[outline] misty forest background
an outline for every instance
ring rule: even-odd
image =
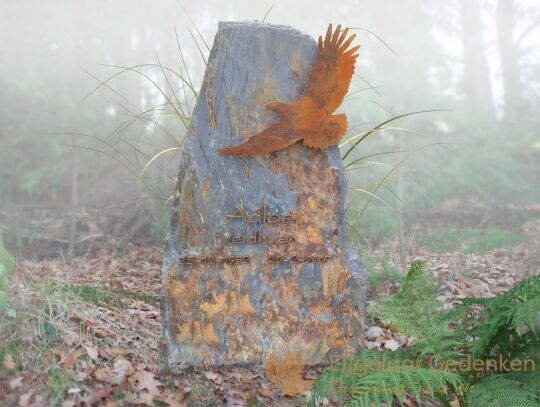
[[[387,352],[415,361],[418,354],[481,354],[483,359],[504,355],[533,356],[538,363],[537,311],[539,307],[540,245],[540,4],[539,0],[275,0],[256,1],[240,0],[88,0],[0,1],[0,405],[27,407],[94,405],[241,406],[300,406],[327,397],[328,405],[338,405],[338,395],[325,392],[342,379],[319,367],[264,362],[264,366],[203,367],[170,378],[159,374],[158,345],[161,339],[160,291],[163,260],[162,245],[170,215],[168,207],[176,182],[182,147],[219,20],[256,20],[292,26],[317,38],[330,23],[353,27],[362,46],[350,90],[340,110],[348,114],[350,128],[340,147],[349,181],[347,218],[350,235],[367,267],[369,286],[362,355],[384,358]],[[345,384],[332,387],[370,403],[395,397],[416,406],[420,391],[440,393],[442,373],[451,396],[436,406],[537,405],[540,392],[538,374],[457,375],[420,368],[417,376],[385,371],[347,377]],[[486,305],[480,315],[477,304]]]
[[[540,21],[540,4],[533,0],[468,0],[436,1],[344,0],[340,2],[298,0],[270,2],[234,1],[73,1],[47,1],[3,2],[0,6],[0,101],[0,225],[4,240],[12,251],[27,258],[84,255],[100,240],[112,245],[161,242],[168,220],[167,200],[173,192],[186,120],[175,115],[166,98],[180,97],[187,118],[196,98],[179,79],[181,75],[197,90],[203,78],[206,55],[221,20],[262,20],[269,9],[266,22],[293,26],[315,37],[323,33],[330,22],[355,28],[362,47],[350,93],[341,109],[349,115],[350,138],[400,114],[431,110],[393,121],[369,136],[347,158],[350,186],[348,214],[352,240],[357,241],[368,264],[373,258],[372,249],[383,243],[392,248],[388,258],[375,259],[398,269],[405,268],[408,253],[416,246],[427,246],[434,250],[483,251],[528,240],[522,226],[540,217]],[[139,176],[153,155],[166,149],[157,159]],[[381,187],[377,185],[391,171],[391,175]],[[100,83],[118,74],[96,90]],[[123,72],[121,67],[137,67]]]

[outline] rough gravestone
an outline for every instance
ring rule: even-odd
[[[358,349],[363,333],[366,271],[347,240],[344,213],[344,206],[347,184],[338,147],[321,150],[308,149],[299,143],[269,155],[245,158],[220,156],[218,147],[236,144],[267,127],[276,118],[264,106],[271,101],[294,102],[301,94],[318,50],[314,39],[290,27],[252,22],[224,22],[219,24],[183,153],[167,237],[162,280],[162,310],[163,326],[160,361],[162,372],[174,373],[188,366],[261,363],[272,353],[281,357],[300,350],[304,363],[318,364]]]

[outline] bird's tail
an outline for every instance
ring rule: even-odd
[[[270,126],[270,127],[255,135],[249,138],[244,142],[238,145],[225,147],[218,149],[219,153],[223,155],[252,156],[268,154],[286,147],[301,139],[299,137],[291,135],[275,126]]]

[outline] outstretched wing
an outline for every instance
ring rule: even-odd
[[[296,132],[280,120],[259,133],[247,139],[245,142],[235,146],[225,147],[218,149],[219,153],[223,155],[252,156],[267,154],[284,148],[292,144],[301,139]]]
[[[348,28],[341,32],[341,25],[337,26],[335,32],[332,33],[332,26],[331,23],[328,27],[324,41],[319,36],[317,60],[311,70],[309,79],[304,92],[298,103],[301,104],[304,99],[312,99],[322,109],[326,110],[328,114],[333,113],[341,104],[348,90],[352,76],[354,72],[354,65],[358,54],[354,53],[361,47],[357,46],[347,49],[356,36],[355,33],[347,38]]]

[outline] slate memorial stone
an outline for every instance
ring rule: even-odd
[[[264,107],[269,101],[295,102],[302,94],[317,54],[317,44],[312,38],[290,27],[253,22],[222,22],[216,34],[183,152],[166,241],[161,300],[163,327],[160,348],[161,372],[174,373],[190,366],[262,363],[272,353],[279,355],[300,351],[305,364],[319,364],[358,350],[362,341],[365,297],[367,280],[365,269],[347,239],[344,212],[347,184],[339,151],[336,146],[319,149],[296,143],[272,153],[250,157],[226,156],[217,152],[220,147],[242,143],[251,135],[260,132],[276,119],[276,114]]]

